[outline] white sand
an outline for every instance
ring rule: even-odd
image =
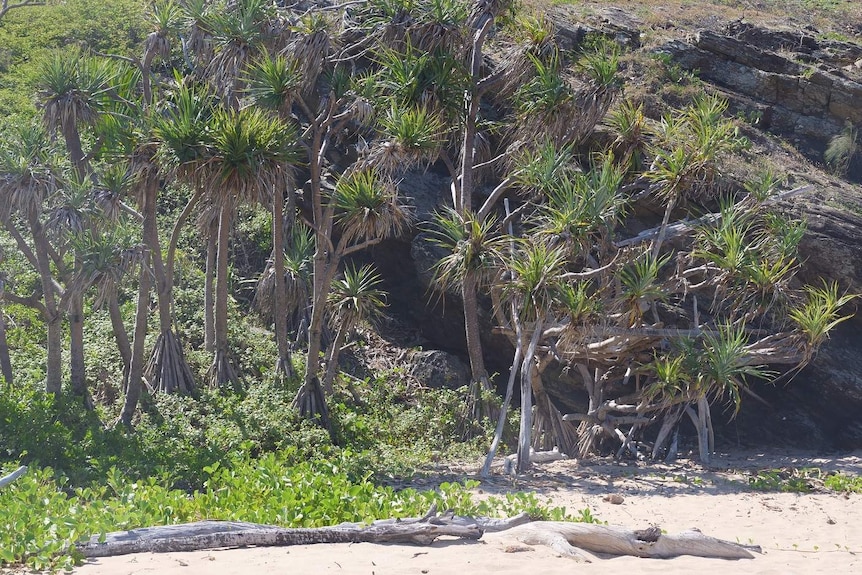
[[[536,491],[540,498],[573,510],[589,507],[595,516],[608,523],[638,529],[654,524],[670,533],[694,527],[709,535],[741,543],[762,545],[764,553],[751,560],[733,561],[684,557],[668,560],[596,557],[591,564],[580,564],[559,556],[545,547],[525,547],[509,533],[486,534],[479,542],[440,541],[428,547],[364,544],[331,544],[277,548],[252,548],[183,553],[141,554],[94,560],[75,571],[81,575],[222,575],[260,573],[310,574],[325,573],[378,575],[397,574],[464,575],[468,573],[615,573],[701,573],[706,575],[749,574],[862,574],[862,495],[847,495],[821,491],[806,494],[753,492],[744,488],[754,468],[816,467],[862,473],[862,459],[859,455],[820,459],[800,454],[779,454],[726,457],[717,461],[709,470],[687,461],[672,466],[656,465],[578,464],[569,460],[541,466],[530,478],[517,480],[515,489]],[[482,494],[512,490],[512,481],[499,476],[482,485]],[[623,495],[624,503],[615,505],[602,499],[611,492]]]

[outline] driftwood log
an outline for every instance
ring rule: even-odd
[[[91,537],[89,541],[77,546],[77,550],[87,557],[102,557],[144,552],[174,552],[252,546],[283,546],[322,543],[401,543],[427,545],[442,536],[478,540],[485,531],[502,531],[529,522],[530,518],[526,513],[507,519],[476,519],[457,516],[449,512],[438,515],[434,506],[425,516],[417,518],[380,520],[368,525],[345,523],[330,527],[312,528],[287,528],[233,521],[204,521],[192,523],[135,529]]]
[[[642,530],[630,530],[619,527],[580,523],[540,521],[518,527],[511,532],[521,542],[530,545],[547,545],[560,555],[582,562],[591,562],[580,550],[611,555],[625,555],[649,558],[668,558],[686,555],[711,558],[735,559],[754,558],[751,552],[761,553],[760,546],[747,546],[707,536],[695,529],[682,532],[674,535],[662,533],[659,527],[652,527]]]
[[[174,552],[252,546],[279,546],[351,542],[429,544],[442,536],[478,540],[486,532],[512,530],[511,534],[526,544],[548,546],[561,555],[580,561],[591,561],[580,550],[603,554],[663,558],[685,555],[731,559],[752,558],[750,551],[760,551],[760,547],[746,546],[713,538],[693,530],[674,535],[662,534],[657,527],[636,531],[602,525],[543,521],[532,522],[527,513],[505,519],[459,517],[449,512],[439,515],[433,507],[426,515],[420,518],[379,520],[370,525],[346,523],[330,527],[314,528],[284,528],[243,522],[211,521],[137,529],[96,536],[76,548],[86,557],[95,558],[143,552]]]

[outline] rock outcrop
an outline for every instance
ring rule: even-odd
[[[687,40],[674,40],[658,48],[658,52],[667,54],[683,68],[697,73],[700,78],[721,88],[735,104],[755,118],[758,127],[786,137],[813,161],[820,162],[831,138],[842,132],[847,123],[862,125],[862,70],[854,64],[862,58],[862,46],[853,43],[818,39],[812,31],[768,30],[741,22],[735,22],[719,32],[708,30],[700,30]],[[851,176],[862,177],[862,162],[857,158],[851,169]]]

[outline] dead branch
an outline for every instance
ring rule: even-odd
[[[648,558],[668,558],[686,555],[701,557],[732,559],[754,558],[751,552],[761,553],[760,546],[747,546],[707,536],[695,529],[672,535],[662,533],[659,527],[652,527],[642,530],[630,530],[619,527],[579,523],[539,521],[516,528],[513,533],[520,541],[529,545],[547,545],[560,555],[584,562],[591,561],[580,550],[612,555],[625,555]]]
[[[25,466],[21,466],[16,470],[0,479],[0,488],[1,488],[11,483],[21,476],[25,474],[28,468]]]

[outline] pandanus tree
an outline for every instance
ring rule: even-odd
[[[212,383],[217,386],[236,385],[238,381],[228,347],[227,321],[229,291],[228,287],[229,243],[233,214],[241,202],[270,203],[275,189],[282,198],[290,178],[291,164],[296,161],[295,133],[288,125],[258,109],[246,108],[238,110],[219,108],[213,114],[206,141],[207,157],[198,169],[219,215],[218,231],[215,312],[215,346],[211,377]]]
[[[318,416],[325,422],[328,416],[320,380],[320,353],[322,349],[323,324],[331,286],[341,262],[345,257],[376,244],[389,237],[400,234],[411,222],[410,212],[401,202],[393,182],[380,174],[376,169],[368,168],[341,176],[331,192],[325,192],[321,186],[318,195],[312,196],[316,245],[313,260],[313,274],[311,316],[309,323],[309,342],[305,376],[295,401],[301,412],[309,416]],[[334,237],[333,230],[337,226],[341,237]]]
[[[40,283],[39,289],[29,296],[21,296],[6,288],[5,299],[25,304],[38,310],[46,325],[47,362],[46,367],[46,392],[56,394],[61,393],[62,377],[62,317],[59,302],[62,291],[52,272],[54,250],[49,241],[44,224],[44,203],[56,189],[58,167],[52,155],[55,150],[43,129],[37,126],[22,126],[6,140],[7,144],[0,151],[0,217],[5,228],[13,238],[19,251],[38,274]]]
[[[291,377],[293,373],[288,338],[288,316],[286,312],[288,305],[287,281],[284,255],[285,247],[285,230],[292,230],[295,218],[295,200],[292,182],[288,181],[288,186],[285,190],[274,189],[272,193],[272,236],[273,248],[270,265],[261,277],[270,281],[263,282],[263,289],[272,281],[272,315],[275,329],[278,358],[275,372],[277,377],[282,376]],[[250,67],[248,89],[249,99],[258,105],[276,111],[282,122],[292,122],[291,115],[294,100],[299,97],[303,84],[296,60],[289,60],[283,56],[271,56],[266,53]],[[285,196],[287,200],[287,208],[285,213]]]
[[[348,265],[345,269],[342,277],[334,280],[328,297],[329,311],[329,320],[335,332],[335,336],[328,352],[326,368],[322,383],[324,389],[331,390],[333,382],[338,371],[338,362],[340,353],[348,333],[362,323],[368,322],[372,323],[380,317],[386,304],[386,295],[379,287],[382,280],[371,265],[358,268]]]
[[[80,129],[96,123],[104,107],[107,92],[110,88],[113,71],[107,63],[73,51],[55,52],[41,65],[37,78],[37,84],[43,109],[43,121],[47,129],[62,136],[74,174],[73,179],[83,186],[93,172],[90,166],[91,155],[84,152]],[[71,333],[70,344],[71,380],[73,392],[79,395],[86,395],[86,379],[83,344],[83,293],[74,292],[69,294],[67,307]]]

